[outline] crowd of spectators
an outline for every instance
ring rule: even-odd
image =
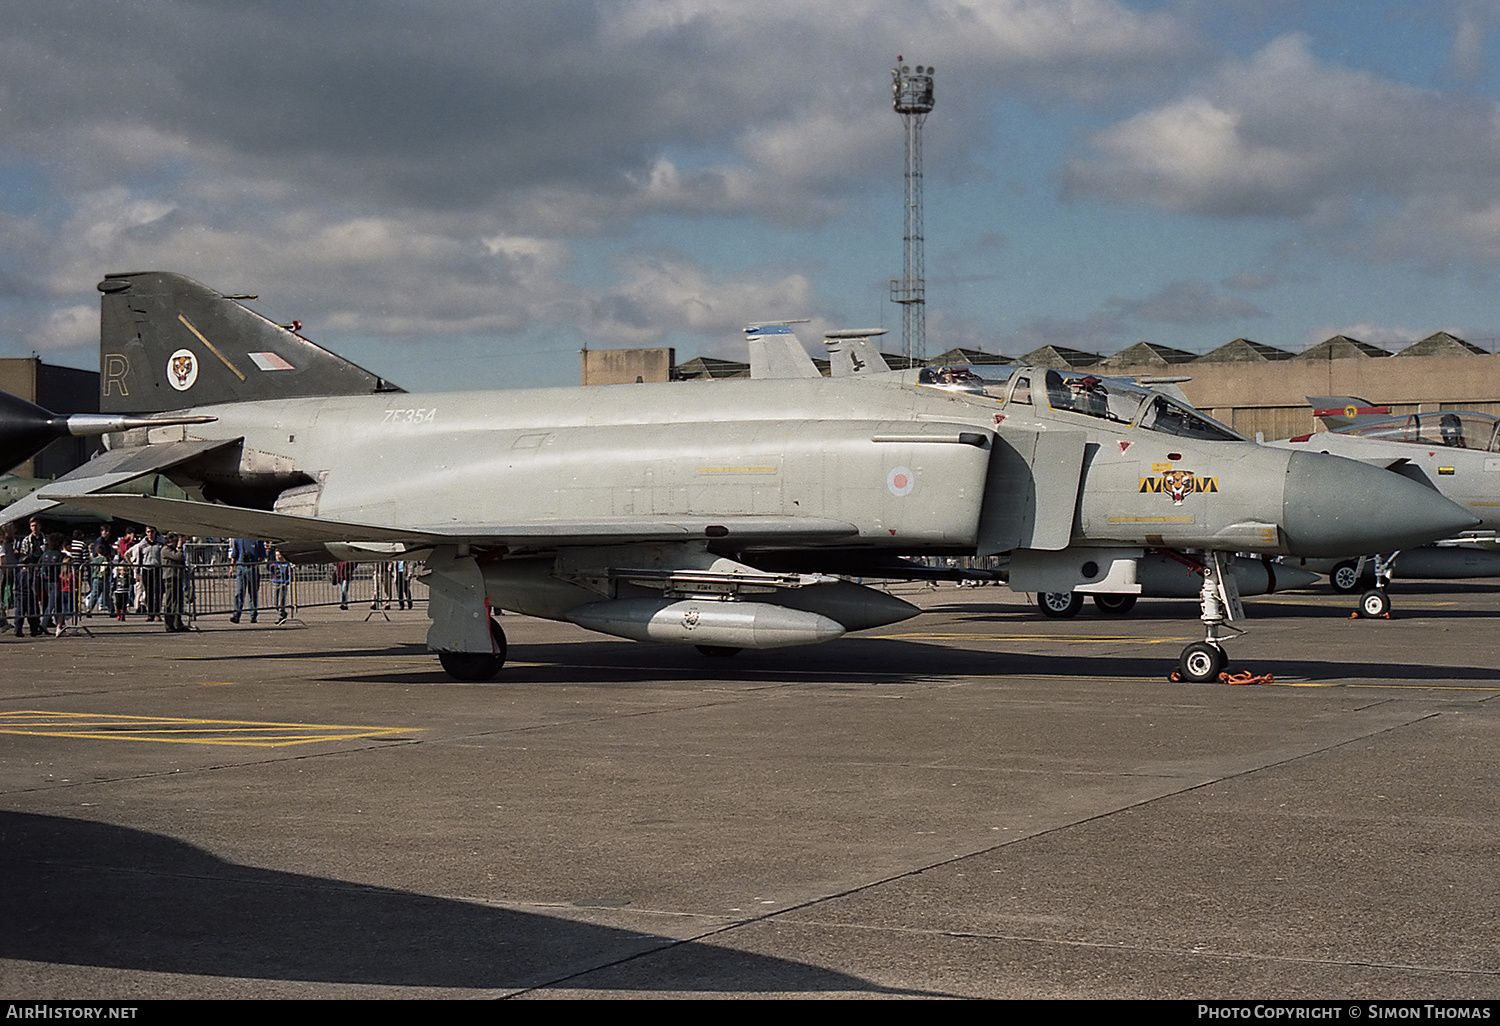
[[[230,579],[233,601],[230,623],[259,622],[262,580],[270,583],[270,601],[265,610],[275,609],[278,624],[285,623],[294,608],[292,567],[279,550],[258,539],[213,540],[161,533],[154,527],[102,524],[93,538],[81,527],[68,533],[47,530],[41,518],[32,518],[23,534],[20,522],[5,525],[0,540],[0,630],[13,629],[17,637],[59,633],[80,617],[107,616],[122,622],[129,617],[142,617],[172,633],[189,631],[190,613],[200,617],[210,608],[200,588],[203,579]],[[374,572],[372,609],[391,608],[392,597],[401,609],[412,609],[410,562],[382,563]],[[339,561],[330,568],[327,580],[336,588],[340,607],[347,610],[354,564]],[[226,595],[220,591],[211,606],[221,614],[228,608]]]

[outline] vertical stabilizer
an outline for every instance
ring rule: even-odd
[[[825,332],[824,343],[830,353],[830,372],[832,377],[847,377],[856,375],[887,372],[891,369],[885,359],[871,339],[885,334],[885,329],[842,329]]]
[[[802,320],[769,322],[745,327],[750,358],[750,378],[755,379],[817,378],[822,376],[789,325],[806,322]]]
[[[301,337],[293,327],[282,326],[190,278],[167,272],[109,274],[97,287],[101,293],[100,410],[106,413],[147,413],[238,401],[402,391],[379,377]]]
[[[1365,399],[1349,396],[1307,396],[1308,400],[1313,409],[1313,416],[1323,421],[1326,429],[1333,431],[1364,424],[1391,416],[1390,406],[1376,405]]]

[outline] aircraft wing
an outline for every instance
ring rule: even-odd
[[[53,508],[65,501],[70,505],[78,506],[76,499],[87,493],[103,490],[140,476],[162,472],[187,461],[224,448],[239,445],[243,439],[237,438],[228,440],[182,441],[112,450],[99,455],[82,466],[48,483],[30,495],[0,511],[0,523],[25,519]]]
[[[215,537],[253,537],[277,541],[319,543],[402,542],[425,544],[469,543],[521,547],[581,546],[651,541],[681,541],[696,537],[723,537],[751,543],[783,543],[838,539],[857,535],[855,526],[830,519],[769,516],[622,518],[541,521],[519,525],[461,525],[453,524],[396,526],[340,521],[209,503],[130,494],[61,494],[53,489],[44,489],[53,500],[179,533]]]

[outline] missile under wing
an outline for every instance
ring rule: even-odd
[[[133,426],[107,436],[110,451],[0,516],[13,518],[59,501],[188,533],[266,537],[309,554],[425,557],[431,596],[428,644],[454,676],[484,680],[500,669],[506,644],[491,607],[569,621],[622,637],[693,645],[710,654],[817,642],[913,616],[915,607],[827,571],[900,555],[1008,553],[1025,590],[1062,591],[1125,573],[1146,548],[1202,551],[1214,594],[1204,585],[1206,640],[1184,651],[1182,666],[1191,677],[1208,680],[1227,662],[1222,646],[1237,611],[1224,553],[1316,555],[1425,540],[1468,527],[1472,518],[1423,486],[1354,462],[1261,447],[1160,394],[1088,376],[1022,368],[990,382],[961,367],[827,379],[821,377],[409,395],[191,279],[153,271],[104,279],[101,358],[108,409],[171,411],[171,426]],[[203,502],[109,492],[134,476],[165,472]],[[1389,514],[1348,518],[1350,500]]]

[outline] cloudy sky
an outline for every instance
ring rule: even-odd
[[[579,349],[674,344],[680,358],[741,355],[740,328],[752,320],[809,317],[808,340],[828,327],[901,326],[887,284],[901,272],[902,128],[889,103],[894,57],[936,66],[937,106],[925,125],[929,352],[960,344],[1015,356],[1048,342],[1108,353],[1143,339],[1201,352],[1241,336],[1296,351],[1339,331],[1392,348],[1442,329],[1500,349],[1500,65],[1500,6],[1492,0],[1320,2],[1313,0],[562,0],[114,0],[11,0],[0,40],[0,354],[97,367],[98,281],[106,271],[173,269],[227,292],[258,292],[257,308],[410,389],[576,383]]]

